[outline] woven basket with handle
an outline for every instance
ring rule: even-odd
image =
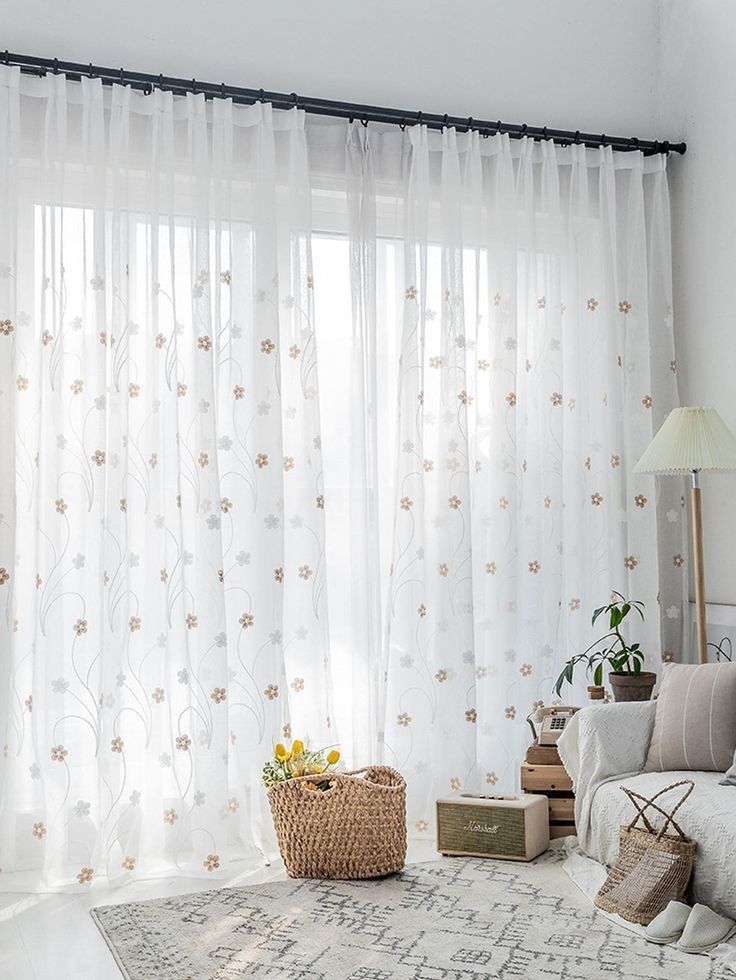
[[[682,780],[659,791],[650,799],[626,787],[621,787],[638,811],[630,824],[619,827],[619,854],[595,900],[595,904],[605,911],[617,913],[629,921],[646,925],[672,901],[680,901],[686,893],[693,869],[696,843],[688,837],[673,818],[694,788],[693,780]],[[656,802],[659,797],[678,787],[687,787],[674,807],[667,811]],[[655,830],[645,812],[651,808],[665,818],[661,829]],[[670,825],[676,833],[666,834]],[[645,827],[635,826],[641,820]]]
[[[399,871],[404,866],[406,851],[406,788],[404,779],[395,769],[383,766],[373,766],[350,772],[303,776],[272,785],[267,792],[281,853],[288,874],[292,877],[359,879],[379,877]],[[306,784],[328,782],[331,788],[320,790]]]

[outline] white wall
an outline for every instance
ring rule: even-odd
[[[660,111],[667,131],[688,141],[687,155],[671,159],[670,174],[672,198],[675,315],[680,391],[683,404],[714,406],[736,433],[736,4],[726,0],[661,0]],[[711,602],[736,603],[736,475],[703,475],[705,545],[706,597]]]
[[[657,0],[359,0],[125,0],[1,0],[2,45],[17,52],[144,70],[326,97],[551,126],[589,129],[623,135],[649,136],[656,117],[656,60]]]

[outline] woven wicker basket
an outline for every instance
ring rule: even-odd
[[[268,789],[268,796],[281,853],[288,874],[292,877],[362,879],[378,877],[399,871],[404,866],[406,851],[406,832],[405,783],[403,777],[391,767],[372,766],[347,773],[334,773],[329,776],[331,787],[323,792],[307,786],[307,782],[325,782],[325,776],[305,776],[275,784]]]
[[[674,819],[675,814],[689,796],[695,786],[692,780],[682,780],[659,791],[650,799],[626,787],[620,787],[629,797],[638,812],[629,825],[621,826],[619,834],[619,854],[604,883],[594,899],[595,905],[606,911],[616,913],[631,922],[646,925],[672,901],[683,900],[692,874],[696,843],[688,837]],[[674,807],[667,811],[655,802],[658,798],[671,790],[680,787],[687,787]],[[651,808],[666,819],[658,832],[647,819],[646,811]],[[677,835],[665,833],[671,824]],[[645,824],[644,829],[634,826],[640,820]]]

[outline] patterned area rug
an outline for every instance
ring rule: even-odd
[[[561,869],[562,853],[551,850],[530,865],[461,857],[410,866],[401,874],[377,881],[357,882],[292,880],[245,888],[222,889],[145,902],[98,907],[91,912],[125,975],[130,980],[233,980],[247,977],[286,980],[559,980],[712,980],[719,975],[709,959],[646,943],[599,915]]]

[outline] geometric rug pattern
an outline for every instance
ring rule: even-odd
[[[711,959],[647,943],[598,913],[561,869],[562,853],[555,848],[528,865],[474,858],[451,858],[408,866],[402,873],[373,881],[288,880],[244,888],[227,888],[136,903],[98,907],[91,912],[127,980],[336,980],[641,980],[713,980],[720,975]]]

